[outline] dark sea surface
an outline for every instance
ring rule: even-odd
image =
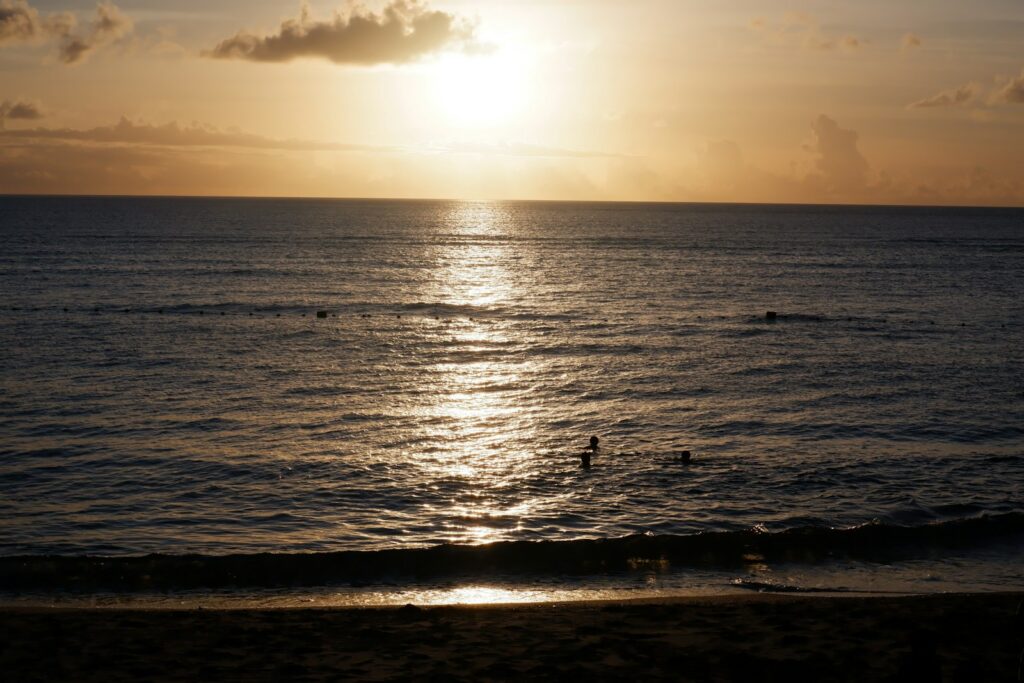
[[[0,590],[187,588],[338,584],[363,586],[410,577],[447,586],[469,577],[530,577],[536,584],[575,580],[684,588],[699,581],[871,587],[1024,588],[1024,210],[546,203],[0,197]],[[602,438],[592,469],[580,469],[578,454],[592,434]],[[694,463],[680,464],[673,453],[693,450]]]

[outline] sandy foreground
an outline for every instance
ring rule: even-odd
[[[611,680],[626,679],[698,681],[1015,681],[1024,635],[1017,611],[1024,594],[887,597],[724,596],[653,601],[350,609],[160,610],[11,608],[0,610],[0,670],[5,680],[117,681],[272,680],[291,681],[415,679],[450,680]]]

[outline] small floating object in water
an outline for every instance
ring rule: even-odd
[[[677,451],[676,454],[680,461],[687,464],[691,462],[692,458],[691,451],[687,450],[683,450],[681,451]]]
[[[317,311],[316,316],[319,319],[324,319],[328,317],[328,315],[327,311],[324,311],[320,310],[322,311]]]
[[[767,320],[776,320],[777,318],[777,312],[775,311],[767,311],[765,316]]]

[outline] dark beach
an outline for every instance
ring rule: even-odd
[[[59,680],[98,681],[139,680],[389,680],[632,679],[702,681],[1015,681],[1024,636],[1017,612],[1023,593],[883,597],[729,596],[617,602],[560,603],[508,606],[462,606],[344,609],[183,610],[7,608],[0,613],[3,637],[0,668],[11,681]]]

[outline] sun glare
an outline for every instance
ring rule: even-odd
[[[516,58],[512,53],[503,52],[490,55],[452,55],[437,63],[435,92],[439,109],[452,124],[463,127],[483,128],[515,122],[527,109],[529,96],[525,71],[525,60]]]

